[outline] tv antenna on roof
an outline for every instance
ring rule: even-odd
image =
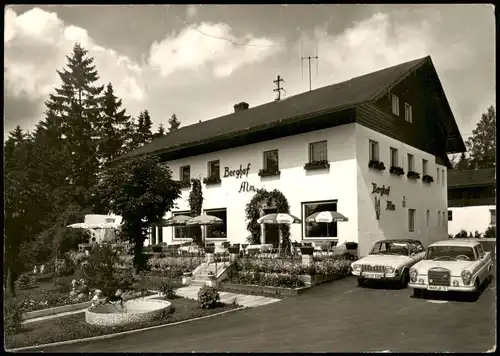
[[[280,83],[285,81],[279,76],[281,75],[278,75],[276,80],[272,81],[277,85],[277,88],[272,90],[276,92],[277,92],[277,96],[275,100],[277,102],[281,100],[281,91],[285,89],[284,88],[280,86]]]
[[[309,78],[309,91],[313,90],[312,89],[311,78],[311,60],[316,60],[316,69],[317,67],[316,78],[318,75],[318,58],[319,60],[318,54],[318,50],[317,39],[316,41],[316,56],[312,57],[312,56],[303,57],[302,54],[303,50],[302,47],[302,41],[301,44],[301,62],[302,78],[303,80],[303,63],[304,59],[308,60]]]

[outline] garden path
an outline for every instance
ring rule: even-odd
[[[219,292],[221,302],[227,304],[231,304],[235,299],[237,304],[242,306],[249,307],[256,307],[280,301],[281,299],[259,296],[241,294],[237,294],[228,292]],[[196,300],[197,298],[198,292],[201,286],[185,286],[187,287],[182,287],[176,290],[176,294],[182,297]]]

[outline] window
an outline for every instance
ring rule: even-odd
[[[182,166],[184,167],[180,167],[180,180],[184,182],[189,182],[190,180],[190,166]]]
[[[399,98],[397,96],[393,95],[392,96],[392,113],[397,116],[399,116]]]
[[[207,238],[214,239],[227,239],[227,211],[225,207],[221,209],[217,209],[205,210],[205,214],[217,217],[223,220],[223,224],[212,225],[208,225],[206,231],[207,229]]]
[[[430,219],[430,212],[428,209],[426,212],[426,226],[429,227]]]
[[[453,219],[453,212],[452,210],[448,210],[448,221],[452,221]]]
[[[163,242],[163,228],[162,226],[158,226],[158,235],[157,233],[158,239],[158,244],[164,243]]]
[[[309,162],[327,161],[327,141],[320,141],[322,142],[317,142],[309,144]]]
[[[440,226],[441,214],[441,213],[439,210],[437,213],[437,225]]]
[[[220,178],[220,161],[218,160],[214,161],[212,161],[208,163],[208,176],[211,178]]]
[[[390,163],[391,167],[398,167],[398,150],[394,148],[391,147],[390,150],[390,157],[391,161]]]
[[[369,140],[369,157],[370,161],[379,161],[379,146],[378,142],[371,140]]]
[[[422,159],[422,173],[423,175],[427,175],[428,170],[427,172],[428,161],[424,159]]]
[[[279,159],[278,150],[271,150],[273,151],[268,151],[264,152],[263,157],[264,155],[264,167],[262,167],[266,170],[274,171],[278,171],[279,169]]]
[[[407,155],[408,161],[408,171],[414,171],[414,156],[410,154]]]
[[[186,239],[188,238],[197,232],[201,235],[201,228],[198,226],[188,226],[190,227],[182,226],[174,226],[172,227],[173,231],[173,239]],[[193,216],[192,212],[190,211],[178,211],[171,214],[174,216],[180,215]]]
[[[405,103],[405,121],[412,123],[412,108],[410,104]]]
[[[327,211],[337,211],[337,201],[333,200],[334,201],[312,202],[306,203],[302,203],[302,210],[304,219],[303,228],[303,236],[306,238],[337,238],[337,222],[326,223],[322,222],[318,223],[314,222],[305,222],[306,218],[316,212]]]
[[[478,256],[479,258],[483,258],[484,254],[484,252],[483,248],[481,244],[477,245],[477,250]]]
[[[442,185],[445,185],[445,170],[443,169],[441,173],[442,173]]]
[[[415,209],[409,209],[408,212],[408,224],[409,232],[414,232],[415,226]]]
[[[490,224],[494,226],[496,226],[496,209],[490,209],[490,213],[491,217]]]
[[[439,184],[440,178],[440,170],[441,169],[437,168],[437,184]]]

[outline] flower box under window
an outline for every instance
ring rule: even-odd
[[[434,180],[432,176],[428,175],[424,175],[422,178],[422,182],[423,181],[427,183],[431,183],[435,181]]]
[[[400,176],[404,174],[404,169],[402,167],[392,166],[390,169],[390,173],[396,175],[400,175]]]
[[[221,181],[220,177],[215,176],[213,177],[206,177],[203,179],[203,183],[208,185],[215,184],[220,184],[221,182]]]
[[[327,160],[323,160],[321,161],[315,161],[307,163],[304,165],[304,169],[306,170],[325,169],[329,168],[330,166],[330,165]]]
[[[191,187],[191,181],[189,180],[183,180],[179,182],[181,183],[180,184],[181,188],[187,188]]]
[[[276,169],[260,169],[258,173],[258,174],[260,177],[275,176],[279,176],[280,174],[280,170]]]
[[[375,160],[370,160],[369,163],[369,168],[374,169],[381,171],[385,170],[386,168],[383,162]]]
[[[420,179],[420,173],[414,171],[410,171],[407,173],[407,177],[411,179]]]

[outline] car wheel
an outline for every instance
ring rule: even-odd
[[[413,291],[413,297],[416,298],[422,298],[424,293],[425,292],[421,289],[414,288]]]
[[[358,278],[358,286],[362,287],[366,286],[366,280],[363,278]]]
[[[471,301],[476,301],[479,299],[481,292],[481,285],[479,279],[476,279],[474,285],[474,290],[471,294]]]
[[[399,287],[402,289],[407,288],[409,281],[409,274],[408,270],[404,270],[404,272],[402,274],[401,278],[399,282]]]

